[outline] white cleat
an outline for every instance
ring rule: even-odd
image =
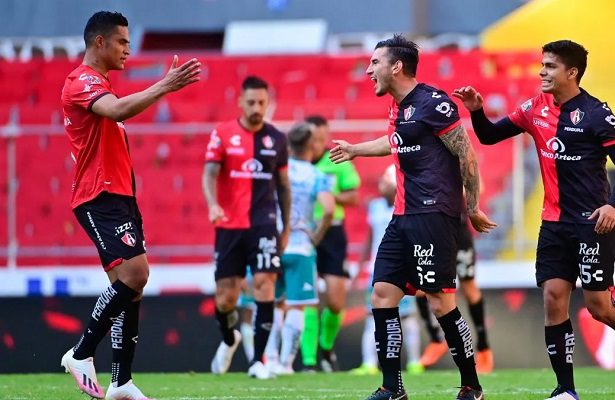
[[[66,372],[71,374],[75,380],[80,390],[93,398],[102,399],[105,397],[103,390],[98,383],[94,366],[93,357],[89,357],[83,360],[76,360],[73,356],[75,350],[71,347],[64,355],[61,360],[61,366],[64,367]]]
[[[577,393],[571,390],[567,390],[558,385],[555,390],[551,393],[551,397],[550,397],[544,400],[579,400],[579,397]]]
[[[105,399],[108,400],[153,400],[146,397],[136,386],[131,379],[123,385],[117,387],[112,384],[108,387],[107,392]]]
[[[258,379],[270,379],[276,377],[262,362],[258,361],[249,367],[248,372],[248,376]]]
[[[241,334],[238,330],[234,330],[234,342],[232,346],[228,346],[223,340],[220,344],[211,363],[211,372],[215,374],[223,374],[227,372],[229,368],[234,354],[237,348],[240,343],[242,338]]]

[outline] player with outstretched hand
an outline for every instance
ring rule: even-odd
[[[127,19],[120,13],[100,11],[90,17],[84,31],[86,50],[82,64],[67,76],[62,93],[65,129],[71,146],[71,153],[76,164],[71,206],[77,219],[97,248],[102,265],[111,283],[97,300],[87,327],[78,343],[62,357],[61,364],[75,379],[79,388],[91,397],[105,398],[103,390],[98,383],[93,361],[97,345],[111,328],[114,333],[112,340],[112,370],[111,383],[106,393],[106,399],[147,399],[132,382],[131,369],[138,336],[139,311],[143,289],[147,282],[149,274],[142,220],[135,196],[135,184],[124,121],[142,112],[166,94],[180,89],[199,80],[200,63],[194,58],[178,67],[178,56],[174,57],[170,68],[165,77],[145,90],[120,98],[115,94],[108,77],[109,70],[124,70],[124,64],[130,53],[130,42]]]
[[[383,373],[383,384],[367,400],[407,400],[407,395],[402,384],[400,356],[403,340],[398,304],[405,294],[414,294],[418,288],[426,293],[431,308],[438,319],[461,377],[461,387],[456,400],[482,400],[484,396],[476,371],[470,328],[458,309],[455,301],[457,236],[462,209],[465,205],[473,227],[480,232],[487,232],[496,226],[480,209],[478,204],[479,186],[478,164],[467,134],[459,118],[455,105],[443,91],[417,81],[416,74],[419,56],[417,45],[399,35],[377,44],[366,72],[375,84],[376,96],[392,95],[388,134],[371,141],[355,144],[341,140],[333,141],[338,145],[331,150],[330,158],[337,163],[347,161],[359,156],[392,156],[396,169],[397,190],[393,217],[379,247],[374,267],[373,292],[371,300],[379,362]],[[462,188],[466,190],[466,203],[464,206]]]

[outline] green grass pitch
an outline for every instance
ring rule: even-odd
[[[380,376],[355,376],[342,372],[331,374],[298,374],[262,381],[251,379],[242,373],[232,373],[222,376],[200,373],[186,373],[134,374],[135,381],[145,394],[160,400],[188,400],[207,399],[226,400],[277,399],[310,400],[323,399],[362,400],[382,382]],[[499,370],[481,378],[487,400],[541,400],[546,398],[555,385],[553,373],[547,369],[518,369],[514,370]],[[11,375],[0,375],[0,399],[23,400],[45,399],[80,400],[89,398],[78,391],[69,374],[49,374]],[[427,371],[421,375],[406,375],[404,381],[411,400],[453,400],[458,390],[458,373],[452,370]],[[576,368],[575,375],[578,391],[582,400],[615,400],[615,372],[591,368]],[[99,380],[104,384],[109,381],[109,374],[99,374]]]

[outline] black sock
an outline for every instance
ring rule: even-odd
[[[122,311],[139,293],[127,286],[122,282],[118,280],[104,291],[100,295],[91,314],[91,318],[86,329],[77,345],[74,348],[75,352],[73,357],[78,360],[82,360],[89,357],[93,357],[97,346],[110,329],[113,322],[111,318],[118,316]]]
[[[560,324],[551,326],[545,326],[545,341],[552,368],[556,375],[558,384],[567,389],[575,391],[573,372],[573,354],[575,342],[575,338],[573,328],[570,319]]]
[[[131,372],[134,355],[138,338],[138,334],[139,312],[141,301],[131,302],[126,308],[118,317],[114,319],[111,329],[112,363],[112,375],[111,382],[117,386],[123,385],[132,379]]]
[[[476,370],[471,332],[470,328],[458,309],[458,307],[438,319],[444,332],[444,335],[455,363],[460,371],[461,381],[461,386],[468,386],[474,389],[481,390]]]
[[[256,301],[256,310],[254,332],[254,357],[252,362],[263,361],[263,355],[271,330],[274,314],[274,301],[266,302],[262,302]]]
[[[485,325],[484,312],[484,304],[482,296],[479,301],[474,304],[469,304],[469,308],[470,314],[474,324],[477,334],[477,346],[478,352],[489,348],[486,329]]]
[[[234,309],[228,312],[222,312],[216,307],[215,313],[215,317],[218,323],[219,328],[222,334],[223,340],[228,346],[233,346],[235,339],[233,331],[235,327],[239,320],[239,316],[238,311]]]
[[[439,343],[443,341],[441,330],[437,323],[437,320],[435,320],[433,315],[429,309],[428,301],[426,297],[422,296],[423,297],[417,297],[416,300],[420,315],[424,322],[426,328],[428,332],[430,338],[432,342],[437,342]]]
[[[404,391],[401,372],[401,361],[400,357],[403,346],[403,335],[401,327],[401,322],[399,314],[399,307],[393,308],[373,308],[372,311],[375,323],[375,338],[377,353],[383,376],[383,387],[395,393],[399,393]]]

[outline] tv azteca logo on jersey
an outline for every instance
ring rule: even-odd
[[[394,132],[389,136],[389,141],[391,145],[391,152],[400,154],[413,152],[420,151],[421,147],[420,145],[407,146],[403,146],[403,141],[401,137],[398,132]]]
[[[540,148],[540,152],[541,156],[550,159],[566,161],[577,161],[581,160],[581,156],[572,156],[564,154],[566,150],[564,143],[557,137],[553,137],[546,141],[546,146],[549,151],[545,150],[544,148]]]
[[[273,176],[272,173],[267,172],[263,172],[263,164],[259,160],[252,158],[243,162],[241,166],[241,171],[231,170],[230,175],[231,178],[244,179],[271,180]]]

